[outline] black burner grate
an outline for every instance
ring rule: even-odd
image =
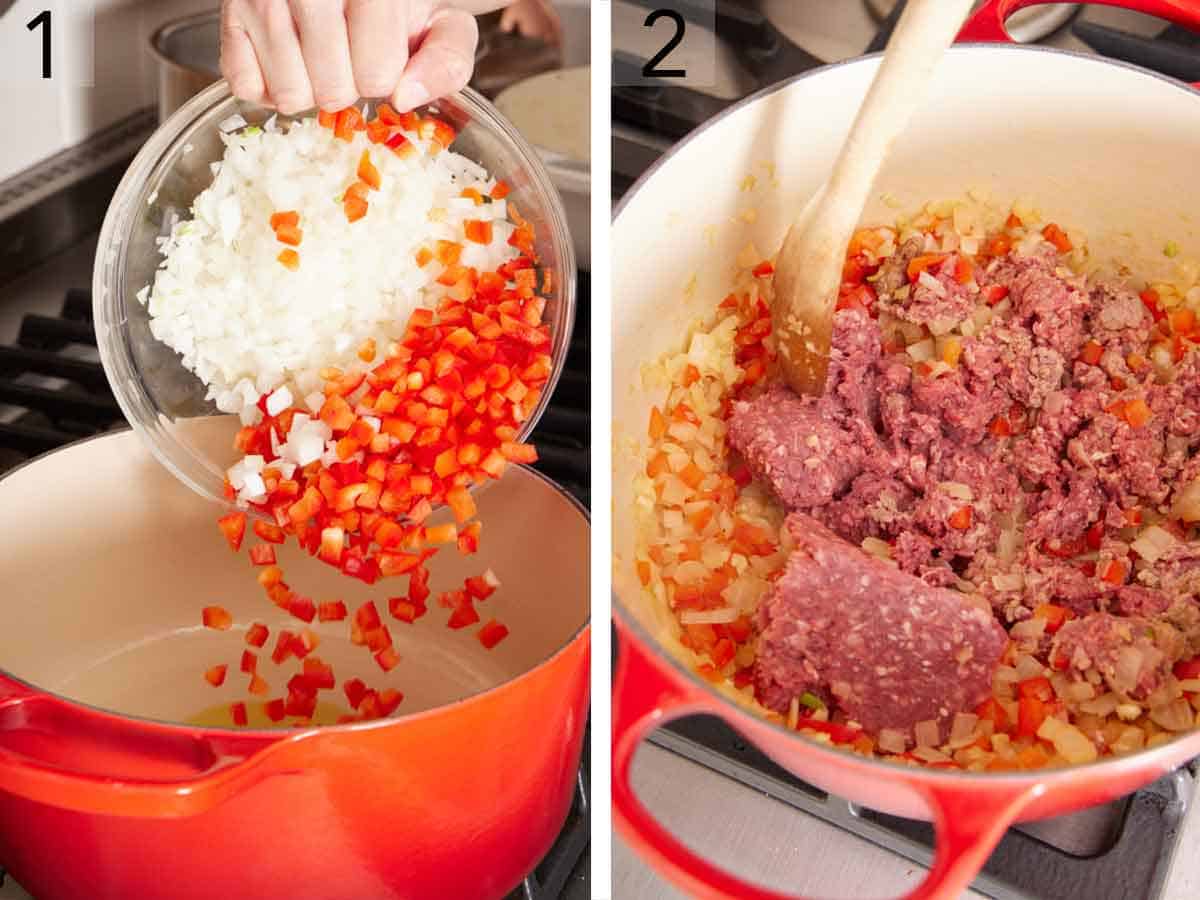
[[[110,389],[100,361],[92,315],[91,291],[73,289],[66,293],[60,318],[33,314],[24,316],[15,346],[0,345],[0,473],[32,457],[89,436],[124,427],[126,423]],[[576,322],[565,367],[555,392],[532,438],[540,453],[537,469],[557,482],[585,505],[589,504],[590,390],[590,279],[587,273],[579,272]],[[572,810],[552,850],[507,900],[587,900],[590,883],[590,837],[587,738]],[[0,886],[5,874],[0,867]]]
[[[126,425],[98,358],[90,291],[73,289],[67,292],[60,318],[33,314],[24,316],[15,346],[0,345],[0,472],[32,457],[79,439]],[[579,273],[576,323],[565,367],[553,398],[533,435],[541,457],[535,467],[567,489],[585,505],[589,502],[589,455],[590,277]]]

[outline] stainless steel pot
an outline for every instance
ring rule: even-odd
[[[163,122],[189,99],[221,78],[219,67],[219,12],[211,11],[172,21],[159,28],[151,38],[151,49],[158,62],[158,82],[157,89],[159,122]]]

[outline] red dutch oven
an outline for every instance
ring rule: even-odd
[[[414,625],[388,622],[402,662],[386,677],[363,649],[349,643],[347,623],[315,623],[321,658],[332,664],[340,681],[359,676],[373,687],[396,686],[407,695],[393,718],[360,724],[271,731],[238,668],[247,626],[261,620],[273,631],[258,668],[279,697],[291,670],[266,659],[280,628],[299,628],[263,598],[244,555],[233,557],[214,525],[218,507],[199,498],[153,459],[131,431],[75,444],[34,461],[0,479],[0,566],[6,585],[0,628],[0,865],[38,900],[121,898],[500,898],[516,886],[550,848],[570,808],[586,723],[589,685],[588,524],[580,505],[532,470],[517,468],[476,495],[486,534],[477,557],[441,553],[430,562],[435,593],[491,567],[503,585],[479,610],[504,622],[512,633],[488,652],[469,629],[450,631],[437,607]],[[288,546],[278,549],[288,578],[320,599],[342,598],[352,610],[366,598],[385,605],[386,581],[368,589]],[[200,609],[223,604],[236,620],[227,633],[200,627]],[[251,729],[232,729],[228,704],[250,699]],[[202,678],[208,665],[229,663],[227,682],[216,690]]]
[[[1163,257],[1164,240],[1176,240],[1184,257],[1200,261],[1200,235],[1193,214],[1200,204],[1195,165],[1200,156],[1200,93],[1183,83],[1097,57],[1007,43],[1003,19],[1033,0],[992,0],[969,20],[959,40],[940,64],[927,102],[891,153],[863,222],[891,222],[900,211],[966,195],[1002,210],[1025,198],[1050,219],[1081,230],[1097,263],[1123,264],[1152,281],[1178,278],[1178,262]],[[1015,822],[1064,814],[1127,794],[1200,754],[1200,731],[1129,756],[1056,770],[977,774],[904,767],[831,750],[754,714],[735,694],[710,685],[693,674],[669,613],[634,576],[636,516],[614,514],[614,610],[620,644],[613,710],[613,800],[615,828],[647,861],[680,886],[700,897],[781,900],[782,895],[746,882],[698,856],[657,822],[631,789],[630,768],[639,741],[668,720],[695,713],[716,714],[795,775],[830,792],[885,813],[933,821],[938,836],[934,867],[910,898],[955,898],[970,884],[1007,828]],[[688,136],[636,184],[615,219],[613,236],[614,454],[614,510],[634,510],[633,483],[645,459],[641,442],[651,405],[662,402],[662,389],[631,376],[680,346],[679,336],[723,298],[738,251],[753,243],[760,258],[774,251],[798,207],[822,184],[878,63],[875,57],[825,67],[754,95]],[[1200,25],[1200,4],[1192,0],[1117,3],[1195,28]]]

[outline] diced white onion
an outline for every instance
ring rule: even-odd
[[[1185,699],[1178,699],[1168,704],[1151,708],[1148,716],[1154,723],[1167,730],[1175,732],[1188,730],[1193,726],[1194,716],[1191,706]]]
[[[938,723],[934,720],[923,720],[915,725],[914,731],[917,745],[919,747],[936,747],[940,742],[940,735]]]
[[[711,610],[683,610],[680,614],[680,620],[684,625],[715,624],[725,624],[735,621],[741,614],[740,610],[732,607],[725,607]]]
[[[877,748],[885,753],[900,754],[904,753],[907,748],[908,741],[904,733],[894,729],[884,728],[879,731],[877,738]]]
[[[1177,541],[1171,533],[1156,525],[1149,525],[1142,530],[1136,540],[1132,542],[1131,547],[1139,556],[1151,563],[1155,562],[1168,552]]]
[[[937,279],[932,276],[926,270],[922,270],[918,277],[918,283],[940,298],[944,298],[947,294],[946,287]]]
[[[907,353],[915,362],[927,362],[933,359],[935,354],[935,344],[933,338],[926,338],[915,343],[911,344],[907,347]]]

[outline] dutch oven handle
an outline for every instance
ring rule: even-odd
[[[150,817],[178,817],[196,815],[214,807],[278,771],[278,766],[266,762],[278,754],[268,751],[312,738],[317,731],[300,732],[289,736],[190,729],[121,717],[45,694],[0,673],[0,790],[46,805],[87,813]]]
[[[1054,0],[988,0],[985,4],[970,17],[958,36],[957,41],[1012,42],[1004,26],[1006,19],[1015,12],[1026,7],[1054,2]],[[1094,3],[1124,8],[1167,20],[1196,32],[1200,32],[1200,0],[1089,0]],[[1193,86],[1200,88],[1200,81]]]
[[[723,706],[698,686],[667,678],[642,645],[619,621],[620,651],[613,691],[613,819],[618,830],[651,864],[693,895],[708,900],[794,900],[798,898],[753,885],[699,857],[667,830],[649,812],[632,789],[630,771],[637,746],[652,730],[678,717],[701,712],[724,717]],[[941,786],[925,789],[926,799],[934,815],[937,838],[934,864],[925,880],[905,900],[956,900],[973,880],[1010,824],[1043,789],[1023,787],[976,792],[966,783],[961,786]]]

